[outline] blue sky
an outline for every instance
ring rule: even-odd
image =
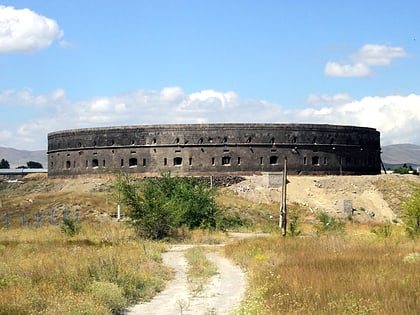
[[[267,1],[224,0],[84,1],[38,1],[1,1],[0,7],[0,146],[31,150],[46,149],[48,132],[66,129],[106,126],[169,123],[253,122],[344,124],[372,127],[381,132],[383,146],[394,143],[412,143],[420,145],[420,47],[420,2],[416,1]]]

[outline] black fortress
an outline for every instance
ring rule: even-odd
[[[380,144],[380,134],[376,129],[363,127],[317,124],[190,124],[146,125],[77,129],[52,132],[48,134],[48,176],[63,176],[89,174],[103,174],[119,172],[125,172],[147,176],[155,176],[167,171],[180,176],[189,175],[193,176],[208,175],[247,175],[283,171],[284,160],[287,159],[287,169],[289,174],[315,175],[350,175],[377,174],[381,173]]]

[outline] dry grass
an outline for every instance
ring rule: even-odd
[[[163,245],[144,241],[134,241],[130,231],[117,224],[104,226],[83,226],[80,234],[73,238],[66,238],[55,225],[36,229],[12,229],[6,232],[2,231],[0,235],[0,314],[27,314],[30,310],[32,314],[108,314],[136,301],[148,299],[163,288],[165,280],[171,278],[171,272],[161,265],[160,253],[163,249]]]
[[[186,258],[188,263],[188,275],[189,289],[193,295],[196,295],[203,291],[209,279],[213,276],[217,274],[217,265],[211,261],[206,257],[206,252],[204,248],[199,246],[197,246],[188,249],[185,253]]]
[[[349,238],[337,237],[313,238],[292,238],[271,237],[244,240],[226,247],[226,253],[249,272],[250,287],[247,302],[237,314],[416,314],[420,308],[420,263],[419,258],[411,263],[404,262],[404,257],[413,253],[420,253],[420,242],[372,238]]]

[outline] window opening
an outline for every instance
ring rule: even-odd
[[[70,161],[66,161],[66,168],[69,169],[70,169],[71,165],[71,162]]]
[[[313,156],[312,159],[312,165],[319,165],[319,156]]]
[[[182,158],[180,157],[175,157],[173,161],[174,161],[174,165],[177,166],[181,166],[182,164]]]
[[[215,159],[216,158],[212,157],[212,165],[215,166]]]
[[[189,166],[192,166],[192,158],[190,156],[189,161]]]
[[[132,167],[138,166],[137,165],[137,158],[130,158],[129,161],[129,166]]]
[[[260,165],[263,165],[263,157],[260,157]]]
[[[239,156],[237,159],[237,164],[240,165],[241,163],[241,159]]]
[[[228,166],[229,165],[230,165],[231,158],[227,156],[223,156],[225,157],[222,157],[222,165]]]
[[[303,159],[303,164],[306,165],[307,165],[307,158],[305,155]]]
[[[120,164],[121,167],[125,166],[124,165],[124,159],[121,159]]]
[[[143,167],[147,166],[146,165],[146,159],[144,157],[143,162]]]
[[[104,159],[102,162],[102,167],[105,167],[106,165],[106,161]]]
[[[271,165],[275,165],[278,164],[278,157],[276,156],[270,156],[270,163]]]
[[[98,159],[93,159],[92,162],[92,167],[94,167],[94,168],[99,166]]]
[[[164,164],[166,167],[167,163],[167,158],[164,158]]]
[[[324,160],[324,165],[327,165],[327,157],[325,155]]]

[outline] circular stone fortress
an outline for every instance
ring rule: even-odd
[[[380,133],[372,128],[349,126],[314,124],[238,124],[193,124],[147,125],[77,129],[52,132],[48,134],[48,176],[59,176],[89,174],[103,174],[115,172],[126,172],[149,176],[155,176],[167,171],[177,175],[249,175],[264,172],[281,172],[286,158],[288,174],[308,174],[322,175],[326,174],[345,175],[379,174],[381,170],[380,149]]]

